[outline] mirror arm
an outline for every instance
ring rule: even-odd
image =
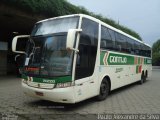
[[[79,53],[79,50],[74,48],[69,48],[67,49],[72,50],[76,52],[77,53]]]
[[[82,33],[82,29],[76,29],[76,31],[80,33],[81,31]]]

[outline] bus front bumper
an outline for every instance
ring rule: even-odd
[[[74,94],[74,87],[59,88],[49,89],[42,89],[31,87],[26,84],[22,82],[22,84],[23,92],[27,95],[32,97],[36,97],[42,99],[51,101],[55,102],[66,103],[75,103]]]

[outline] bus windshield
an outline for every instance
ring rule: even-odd
[[[31,37],[28,43],[27,54],[27,58],[29,58],[28,62],[29,63],[25,62],[25,74],[29,75],[44,76],[49,77],[60,76],[71,75],[71,69],[72,57],[72,53],[71,51],[67,51],[65,46],[66,44],[66,34],[59,34],[57,35],[50,35],[34,37]],[[27,59],[26,60],[27,62]]]
[[[68,32],[69,29],[76,29],[78,27],[79,17],[77,16],[75,17],[60,18],[56,19],[50,20],[38,23],[35,25],[33,30],[31,34],[31,36],[35,36],[40,35],[50,34],[62,32]]]
[[[32,31],[30,40],[29,40],[26,51],[27,55],[26,56],[25,66],[22,72],[27,75],[45,77],[49,77],[62,76],[71,75],[71,71],[72,57],[73,56],[71,51],[67,51],[66,48],[66,43],[67,33],[69,29],[75,29],[78,27],[79,17],[80,16],[72,16],[74,17],[69,17],[52,19],[40,22],[35,25]]]

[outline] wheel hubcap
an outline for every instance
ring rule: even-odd
[[[105,83],[102,83],[101,88],[101,94],[104,95],[107,93],[107,88]]]

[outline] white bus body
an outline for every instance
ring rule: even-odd
[[[107,24],[97,19],[90,16],[81,14],[71,15],[58,17],[44,20],[36,23],[36,29],[33,33],[30,38],[31,40],[33,37],[34,44],[34,48],[30,57],[26,57],[24,68],[24,74],[22,74],[22,87],[25,94],[42,99],[48,100],[56,102],[67,103],[76,103],[89,98],[96,96],[101,100],[107,98],[108,92],[126,85],[139,81],[144,82],[146,78],[150,76],[152,67],[151,62],[151,52],[150,47],[137,39]],[[52,54],[60,56],[57,48],[55,46],[52,50],[50,46],[51,53],[47,53],[43,55],[45,53],[44,48],[41,53],[41,47],[45,47],[49,49],[49,43],[53,43],[50,39],[54,40],[59,38],[50,37],[44,38],[40,38],[39,41],[46,40],[43,44],[37,42],[37,46],[35,45],[37,40],[36,40],[40,35],[44,36],[51,33],[53,27],[45,28],[44,30],[45,25],[49,22],[62,19],[64,20],[71,17],[78,17],[77,28],[72,28],[80,30],[76,34],[74,46],[74,49],[68,50],[72,55],[71,63],[66,67],[67,62],[69,58],[65,57],[62,59],[59,57],[51,59],[47,57],[48,62],[45,62],[45,56],[52,56]],[[55,23],[54,24],[57,28],[59,24],[59,29],[53,30],[54,33],[63,32],[67,33],[70,27],[66,27],[62,24]],[[69,26],[74,26],[74,20],[67,20],[71,23],[65,24]],[[43,58],[44,66],[42,61],[40,67],[36,66],[40,64],[36,61]],[[61,76],[61,71],[65,69],[72,69],[64,72],[65,76]],[[32,66],[28,67],[31,61],[35,61]],[[108,81],[102,85],[102,81],[106,81],[104,80]],[[64,43],[56,43],[58,46]],[[101,90],[106,88],[110,91]],[[61,29],[67,29],[67,31],[59,30]],[[137,44],[140,48],[135,48]],[[39,59],[37,56],[40,56],[42,53],[42,55]],[[130,43],[126,42],[130,39]],[[59,77],[54,77],[58,74]],[[53,66],[52,69],[48,67]],[[101,92],[104,94],[100,96]],[[38,60],[32,60],[36,58]],[[33,44],[30,43],[28,46]],[[140,49],[143,47],[145,49]],[[107,84],[109,86],[104,86]],[[120,36],[119,38],[116,36]]]

